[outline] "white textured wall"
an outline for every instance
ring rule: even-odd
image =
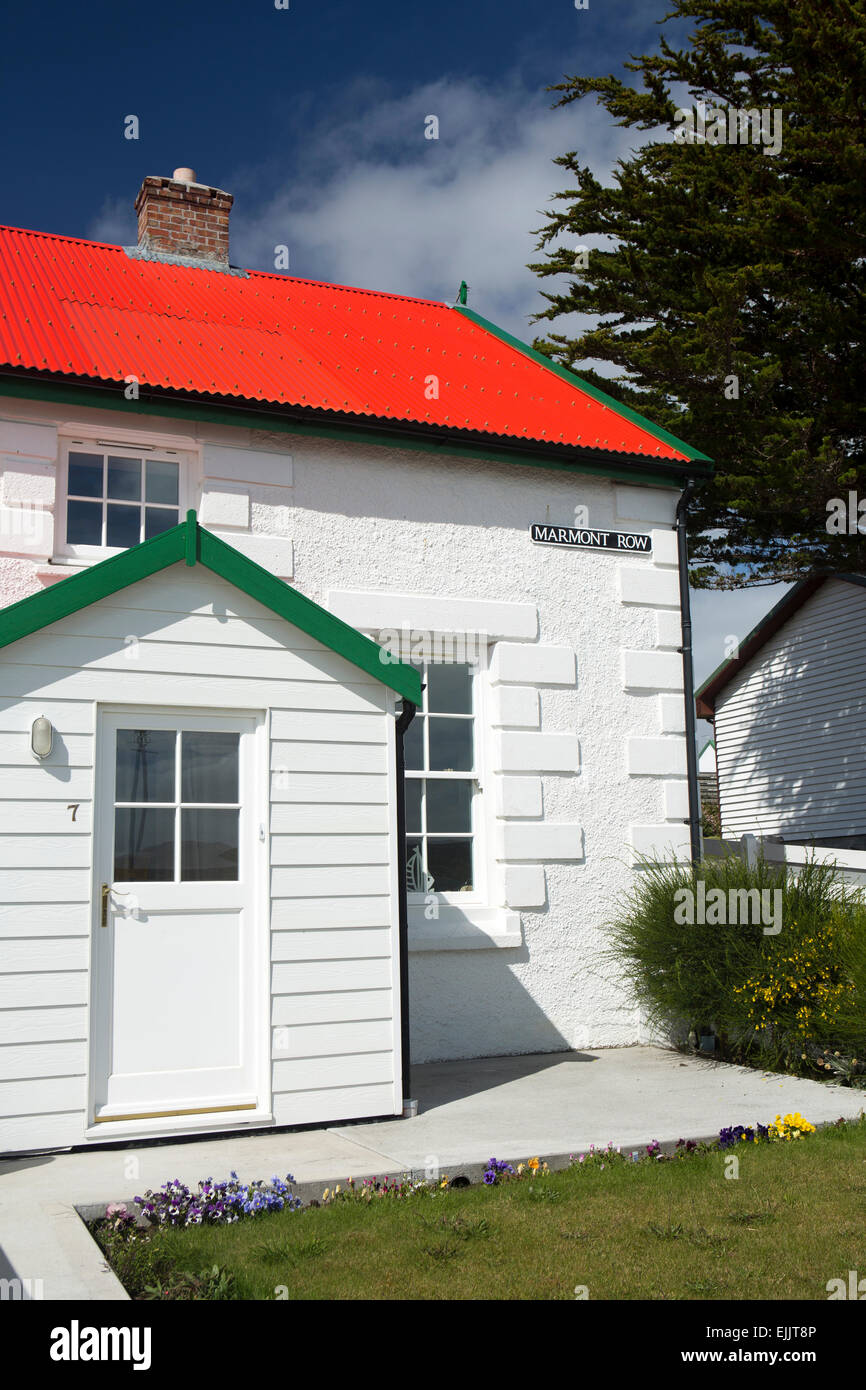
[[[491,639],[485,684],[484,785],[487,890],[485,901],[431,923],[412,913],[410,973],[413,1058],[421,1060],[633,1043],[642,1039],[640,1019],[602,953],[608,942],[605,923],[632,877],[634,853],[683,850],[685,778],[681,667],[673,512],[677,493],[534,468],[253,431],[182,425],[196,434],[202,478],[201,511],[206,523],[314,599],[370,631],[405,621],[418,628],[484,629]],[[579,503],[588,508],[590,526],[654,532],[654,556],[617,556],[531,544],[530,522],[568,523]],[[117,439],[120,416],[85,410],[80,418],[108,424]],[[28,577],[17,572],[4,597],[17,598]],[[48,407],[26,406],[28,419],[52,418]],[[159,431],[161,422],[137,415],[134,426]],[[34,565],[30,587],[50,581]],[[175,434],[179,423],[166,420],[162,428]]]
[[[636,1042],[640,1036],[638,1015],[600,955],[607,942],[604,922],[631,877],[631,844],[644,848],[683,843],[683,825],[666,821],[665,785],[684,785],[684,739],[681,732],[664,733],[658,684],[624,689],[623,651],[654,654],[658,642],[657,611],[675,612],[676,558],[668,531],[657,531],[660,565],[642,557],[617,560],[615,556],[533,545],[527,536],[530,522],[568,522],[577,504],[586,504],[593,527],[647,530],[673,517],[674,494],[550,472],[329,443],[298,442],[294,447],[294,583],[321,603],[334,592],[379,590],[462,601],[470,618],[474,602],[537,608],[537,637],[492,647],[491,678],[509,677],[497,690],[531,688],[540,712],[539,733],[527,734],[518,708],[509,741],[541,735],[579,743],[579,769],[536,775],[541,757],[527,758],[507,780],[525,784],[527,798],[541,782],[543,817],[518,813],[518,824],[543,819],[541,828],[583,827],[581,859],[567,858],[568,846],[527,844],[511,873],[519,894],[543,874],[543,905],[519,910],[523,941],[516,947],[415,952],[410,960],[413,1057],[418,1060]],[[629,767],[628,744],[632,737],[664,741],[669,757],[659,773]],[[491,790],[507,774],[495,771],[486,778],[489,839],[500,845],[512,821],[497,817]],[[659,652],[669,663],[664,689],[681,688],[681,657]],[[504,882],[490,905],[509,906]],[[418,622],[408,603],[404,620]],[[633,583],[638,570],[650,583]],[[563,770],[576,766],[565,756]]]

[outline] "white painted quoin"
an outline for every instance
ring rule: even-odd
[[[713,721],[723,835],[734,839],[746,834],[781,837],[786,843],[835,846],[857,850],[866,848],[866,705],[861,677],[866,611],[866,580],[857,575],[818,575],[797,583],[743,642],[738,656],[724,663],[697,692],[699,714]]]
[[[425,694],[406,733],[408,1021],[412,1062],[632,1044],[647,1036],[638,1010],[605,955],[608,922],[641,854],[689,852],[688,799],[675,509],[685,482],[707,462],[605,399],[588,401],[576,378],[486,325],[484,396],[501,394],[503,375],[543,371],[551,421],[566,408],[601,420],[605,433],[584,450],[520,438],[520,400],[510,441],[377,419],[374,434],[360,420],[216,407],[209,385],[180,401],[156,390],[128,400],[121,365],[112,391],[75,391],[74,383],[0,375],[0,602],[6,605],[71,581],[132,541],[106,546],[107,530],[83,544],[82,515],[116,504],[87,491],[86,468],[152,477],[160,526],[195,508],[201,528],[392,655],[420,662]],[[112,1126],[132,1126],[135,1134],[172,1132],[179,1122],[107,1120],[146,1106],[206,1111],[182,1122],[194,1128],[313,1123],[400,1112],[400,1001],[396,922],[395,691],[384,681],[354,671],[200,566],[179,565],[0,649],[0,852],[0,1128],[6,1149],[98,1142]],[[194,1015],[203,1047],[186,1070],[212,1071],[212,1092],[198,1108],[183,1077],[187,1106],[155,1105],[144,1075],[153,962],[142,965],[143,992],[128,983],[139,959],[133,918],[115,917],[129,932],[128,975],[115,981],[105,965],[99,899],[109,841],[105,748],[128,712],[135,728],[204,734],[231,731],[256,771],[241,860],[250,870],[230,901],[210,886],[202,899],[202,935],[218,928],[226,957],[245,961],[227,1008],[236,1010],[252,1071],[221,1056],[205,1012]],[[532,542],[531,526],[570,525],[579,516],[582,528],[651,536],[652,550],[619,552]],[[469,312],[358,291],[358,312],[411,316],[410,353],[423,349],[425,315],[455,316],[460,351]],[[30,751],[30,724],[39,713],[51,720],[58,742],[44,765]],[[645,431],[640,454],[606,446],[618,427]],[[168,890],[152,910],[170,924],[190,906]],[[115,987],[127,1005],[109,1029],[102,996]],[[230,272],[192,272],[217,295]],[[207,961],[214,998],[229,987],[216,962]],[[260,777],[270,758],[272,803],[262,809]],[[216,1113],[218,1094],[256,1110]],[[126,1071],[106,1068],[105,1047],[116,1047]],[[350,371],[370,371],[370,354],[345,363]],[[179,787],[165,810],[184,817]],[[160,491],[160,477],[171,473],[177,491]],[[329,351],[327,317],[315,338]]]

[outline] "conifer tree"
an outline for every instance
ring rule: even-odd
[[[691,514],[692,582],[717,589],[795,579],[816,566],[866,570],[866,527],[864,282],[866,278],[866,0],[673,0],[662,33],[658,51],[623,62],[634,78],[569,76],[556,86],[557,106],[595,97],[617,124],[653,134],[616,167],[609,186],[600,182],[575,150],[556,159],[574,181],[555,197],[552,219],[538,232],[544,259],[530,267],[542,277],[567,276],[567,283],[542,292],[548,306],[536,317],[553,325],[566,314],[589,315],[596,325],[575,338],[553,330],[534,345],[715,459],[716,478],[701,488]],[[594,359],[616,365],[614,381],[580,365]],[[594,234],[609,239],[587,255],[575,254],[575,246]],[[771,151],[774,118],[781,148]]]

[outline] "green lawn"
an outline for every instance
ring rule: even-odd
[[[736,1146],[740,1178],[725,1178],[726,1153],[714,1152],[678,1161],[573,1169],[543,1178],[363,1204],[354,1202],[265,1216],[229,1227],[200,1227],[159,1232],[158,1241],[175,1270],[195,1272],[219,1264],[233,1275],[234,1296],[245,1299],[575,1299],[575,1286],[586,1286],[590,1299],[827,1299],[826,1281],[866,1267],[866,1119],[787,1143]]]

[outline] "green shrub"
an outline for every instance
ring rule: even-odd
[[[674,1037],[714,1030],[725,1056],[801,1072],[823,1072],[854,1082],[866,1071],[866,908],[859,893],[845,885],[836,867],[810,861],[796,873],[761,858],[752,867],[740,856],[731,854],[692,866],[643,859],[633,885],[611,927],[613,956],[627,975],[651,1022]],[[689,900],[695,907],[693,922],[687,919]],[[827,1061],[838,1051],[835,1065]]]

